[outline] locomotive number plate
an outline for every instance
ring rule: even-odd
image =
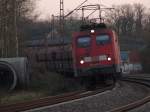
[[[99,55],[99,60],[102,61],[107,60],[107,56],[105,55],[101,55],[100,57]]]
[[[92,56],[92,61],[99,61],[99,57],[97,56],[93,57]]]
[[[84,61],[87,62],[91,62],[92,61],[91,57],[84,57]]]

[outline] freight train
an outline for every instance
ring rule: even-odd
[[[121,72],[120,65],[120,51],[117,34],[111,29],[107,28],[105,24],[101,23],[99,24],[83,25],[79,31],[72,34],[72,42],[69,44],[62,43],[64,44],[55,44],[51,45],[47,48],[47,52],[40,53],[39,49],[36,55],[36,59],[38,62],[42,61],[46,61],[48,64],[48,69],[52,71],[53,71],[70,76],[72,75],[83,80],[89,85],[93,85],[97,79],[111,79],[115,82],[115,76]]]

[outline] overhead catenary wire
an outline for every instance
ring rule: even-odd
[[[88,0],[86,0],[83,2],[78,6],[70,12],[64,16],[64,18],[68,17],[70,15],[75,11],[81,7],[82,7],[82,5],[86,3]]]

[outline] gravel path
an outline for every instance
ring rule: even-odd
[[[59,105],[51,106],[43,108],[32,110],[26,112],[103,112],[108,111],[116,107],[119,107],[128,104],[130,101],[130,103],[136,100],[138,100],[144,97],[149,93],[148,89],[143,86],[139,85],[137,85],[130,83],[122,82],[118,82],[120,83],[115,85],[117,86],[111,91],[107,91],[103,93],[89,97],[67,103],[64,103]]]
[[[129,111],[130,112],[150,112],[150,102],[136,109]]]

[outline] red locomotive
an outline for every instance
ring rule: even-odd
[[[73,50],[73,57],[75,76],[80,76],[99,75],[99,76],[102,74],[113,74],[120,73],[120,51],[118,43],[118,38],[116,34],[113,30],[109,29],[107,29],[105,25],[101,23],[101,24],[92,27],[90,26],[85,26],[87,27],[87,31],[85,28],[85,31],[75,32],[73,35],[73,44],[72,42],[73,47],[72,52]]]
[[[87,80],[86,81],[88,84],[88,86],[93,85],[98,78],[103,79],[105,80],[110,79],[114,82],[116,78],[116,75],[120,74],[121,71],[120,66],[120,49],[118,43],[118,37],[115,32],[111,29],[106,28],[105,24],[101,23],[102,24],[96,24],[88,26],[83,27],[83,31],[73,33],[72,49],[73,61],[74,70],[75,76],[80,77],[85,80],[86,78]]]

